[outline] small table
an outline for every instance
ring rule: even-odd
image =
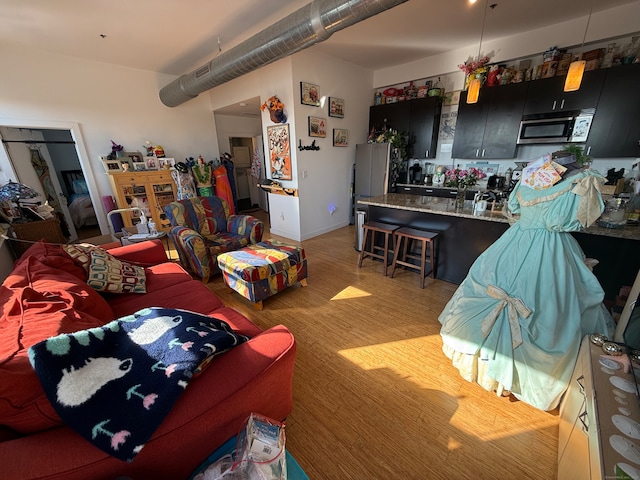
[[[239,250],[218,255],[217,262],[226,284],[229,289],[234,290],[252,302],[257,310],[262,310],[263,306],[262,301],[298,282],[303,286],[307,286],[307,263],[305,253],[302,247],[288,245],[271,240],[247,246]]]

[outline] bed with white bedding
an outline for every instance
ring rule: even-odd
[[[75,227],[80,228],[86,226],[92,226],[98,223],[86,183],[86,181],[81,170],[66,170],[61,171],[67,191],[68,206]]]

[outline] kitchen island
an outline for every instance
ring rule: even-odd
[[[367,220],[403,225],[439,233],[437,278],[457,284],[461,283],[476,258],[490,245],[502,235],[517,218],[509,218],[501,211],[493,211],[488,207],[486,211],[478,215],[473,215],[473,201],[467,200],[462,211],[456,211],[453,199],[409,194],[392,194],[358,199],[358,207],[367,209]],[[638,252],[640,237],[640,226],[629,226],[619,229],[602,228],[595,224],[580,232],[572,232],[588,258],[595,258],[599,263],[594,269],[594,273],[603,287],[607,299],[615,299],[621,286],[632,285],[640,265],[640,256]]]

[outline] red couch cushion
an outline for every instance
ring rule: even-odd
[[[70,273],[84,281],[86,278],[86,271],[82,268],[63,250],[62,246],[44,242],[38,242],[29,247],[15,264],[14,268],[26,261],[31,257],[39,259],[41,263],[50,267]]]
[[[96,292],[78,279],[75,274],[53,268],[44,263],[32,256],[23,257],[0,288],[0,425],[5,425],[20,433],[31,433],[59,425],[60,421],[50,405],[28,360],[27,349],[32,345],[51,336],[99,326],[113,319],[113,313],[106,301]]]

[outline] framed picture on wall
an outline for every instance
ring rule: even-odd
[[[311,137],[318,137],[322,138],[326,137],[326,122],[324,118],[309,116],[308,119],[308,135]]]
[[[274,180],[292,180],[291,155],[290,147],[289,128],[289,124],[280,124],[267,127],[267,134],[269,154],[270,174],[270,178]]]
[[[319,86],[306,82],[300,82],[301,96],[301,104],[308,105],[318,107],[320,106],[320,101]]]
[[[333,146],[341,147],[348,146],[348,129],[333,129]]]
[[[333,97],[329,97],[328,102],[329,107],[328,108],[328,113],[329,117],[344,118],[344,100],[339,98]]]

